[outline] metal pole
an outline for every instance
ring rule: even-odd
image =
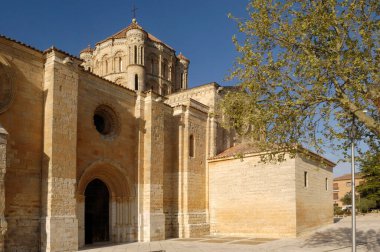
[[[352,204],[352,211],[351,209],[352,215],[352,252],[356,252],[356,213],[355,194],[355,163],[354,142],[354,138],[352,138],[351,147],[351,184]]]

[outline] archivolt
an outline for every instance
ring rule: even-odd
[[[135,192],[131,183],[126,173],[119,164],[110,160],[98,160],[93,163],[87,167],[81,176],[78,184],[77,191],[77,195],[84,195],[85,190],[87,186],[91,181],[95,179],[99,179],[103,181],[107,186],[112,197],[121,197],[126,198],[135,196]]]

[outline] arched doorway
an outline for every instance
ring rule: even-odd
[[[91,244],[97,242],[102,242],[109,241],[109,222],[109,192],[107,187],[104,182],[98,179],[93,179],[87,186],[85,192],[85,244]]]

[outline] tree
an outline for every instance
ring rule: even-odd
[[[367,212],[371,209],[377,208],[376,207],[376,202],[374,199],[370,198],[363,197],[358,195],[355,196],[356,205],[356,209],[360,211],[361,212]],[[341,200],[344,205],[351,205],[352,203],[351,192],[346,193],[344,196]]]
[[[227,93],[221,103],[221,108],[229,127],[233,127],[241,134],[246,133],[247,125],[265,131],[265,139],[263,148],[278,148],[291,147],[298,144],[305,144],[321,152],[327,139],[338,148],[346,145],[353,117],[355,119],[356,137],[378,144],[380,137],[380,115],[379,111],[380,91],[380,78],[379,74],[380,58],[380,6],[378,0],[363,0],[359,1],[341,0],[293,0],[283,1],[251,0],[248,6],[249,19],[235,19],[245,41],[241,42],[236,37],[232,38],[239,54],[230,79],[238,79],[240,91]],[[338,146],[336,139],[342,140]],[[250,133],[257,134],[257,130]],[[364,113],[363,108],[369,111]]]
[[[352,192],[349,192],[345,194],[340,200],[343,204],[344,205],[351,205],[352,200],[351,193]],[[357,195],[355,198],[356,202],[358,199]]]
[[[359,185],[358,190],[361,196],[362,197],[375,202],[375,206],[373,207],[380,208],[380,151],[377,151],[373,153],[368,152],[366,156],[361,160],[361,172],[363,176],[364,180],[363,184]]]

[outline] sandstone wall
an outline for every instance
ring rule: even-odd
[[[173,109],[166,109],[164,115],[164,122],[165,126],[164,137],[166,143],[164,147],[164,163],[163,186],[163,199],[165,219],[165,238],[169,238],[178,237],[178,235],[174,228],[177,226],[178,204],[178,173],[179,155],[178,140],[179,138],[178,133],[179,125],[179,121],[178,117],[173,116]]]
[[[44,76],[44,92],[45,98],[44,107],[43,154],[42,177],[41,184],[42,190],[41,200],[42,204],[41,219],[41,250],[46,251],[75,251],[78,247],[78,224],[76,214],[76,199],[75,194],[76,190],[77,138],[77,116],[78,94],[78,60],[76,63],[66,55],[54,49],[50,49],[44,53],[46,57]]]
[[[351,175],[350,178],[341,180],[334,180],[333,183],[333,201],[335,205],[336,203],[339,207],[343,207],[344,206],[342,201],[341,200],[347,193],[351,192]],[[365,181],[364,180],[363,178],[358,178],[358,176],[356,174],[355,181],[355,185],[356,187]],[[335,187],[334,185],[335,183]]]
[[[174,93],[168,96],[168,100],[165,102],[172,106],[176,106],[177,105],[186,103],[190,98],[203,104],[207,106],[213,110],[216,104],[218,98],[217,91],[217,90],[219,86],[215,83],[209,83],[211,84],[207,84],[178,92],[179,93]]]
[[[144,241],[161,240],[165,239],[165,228],[164,199],[164,182],[165,158],[165,149],[168,144],[165,138],[165,114],[171,111],[171,108],[161,102],[155,93],[149,92],[144,99],[144,124],[143,147],[143,153],[142,166],[140,167],[139,184],[139,240]]]
[[[78,182],[77,213],[79,220],[79,244],[81,248],[84,244],[84,193],[87,184],[96,178],[101,180],[108,186],[110,197],[110,240],[116,242],[137,241],[137,203],[136,194],[137,186],[138,144],[139,123],[135,116],[136,93],[106,81],[83,71],[79,77],[78,122],[77,163],[76,178]],[[112,125],[109,133],[105,134],[98,132],[94,123],[94,115],[99,108],[105,108],[111,115],[108,119]]]
[[[182,149],[183,147],[183,164],[180,168],[179,176],[181,191],[179,194],[179,237],[197,237],[209,233],[209,226],[206,213],[206,183],[207,185],[206,174],[207,146],[207,129],[208,107],[202,105],[190,100],[185,113],[184,120],[185,124],[183,130]]]
[[[0,38],[0,57],[4,57],[8,61],[11,74],[12,84],[15,89],[14,98],[8,109],[0,113],[0,124],[9,132],[7,154],[7,160],[8,164],[7,171],[5,178],[5,216],[8,223],[8,230],[5,236],[5,247],[6,251],[40,251],[40,224],[39,226],[41,206],[40,198],[41,194],[42,133],[43,125],[43,108],[44,94],[42,90],[44,57],[42,53],[6,39]],[[0,103],[4,102],[5,97],[2,97]]]
[[[213,114],[220,99],[221,99],[221,95],[218,93],[219,85],[215,83],[211,83],[181,91],[167,96],[168,100],[166,100],[166,103],[172,106],[176,106],[187,103],[189,99],[194,100],[202,104],[207,106],[209,109],[209,113]],[[210,123],[207,127],[211,130],[210,131],[207,136],[209,141],[207,151],[208,158],[214,156],[231,147],[234,143],[235,137],[234,133],[230,131],[223,128],[220,123],[221,118],[210,118]]]
[[[328,223],[332,223],[333,219],[333,204],[332,197],[333,193],[332,186],[333,176],[331,164],[326,165],[326,164],[306,157],[301,155],[298,155],[295,162],[296,168],[296,196],[297,218],[297,234],[301,233]],[[304,176],[307,171],[307,186],[305,186]],[[327,190],[326,187],[326,178],[327,180]]]
[[[290,159],[283,163],[277,164],[263,163],[259,163],[259,157],[251,155],[243,158],[230,158],[218,160],[209,160],[209,205],[211,233],[214,234],[237,235],[278,238],[279,237],[293,237],[296,233],[296,214],[295,163],[295,159]]]

